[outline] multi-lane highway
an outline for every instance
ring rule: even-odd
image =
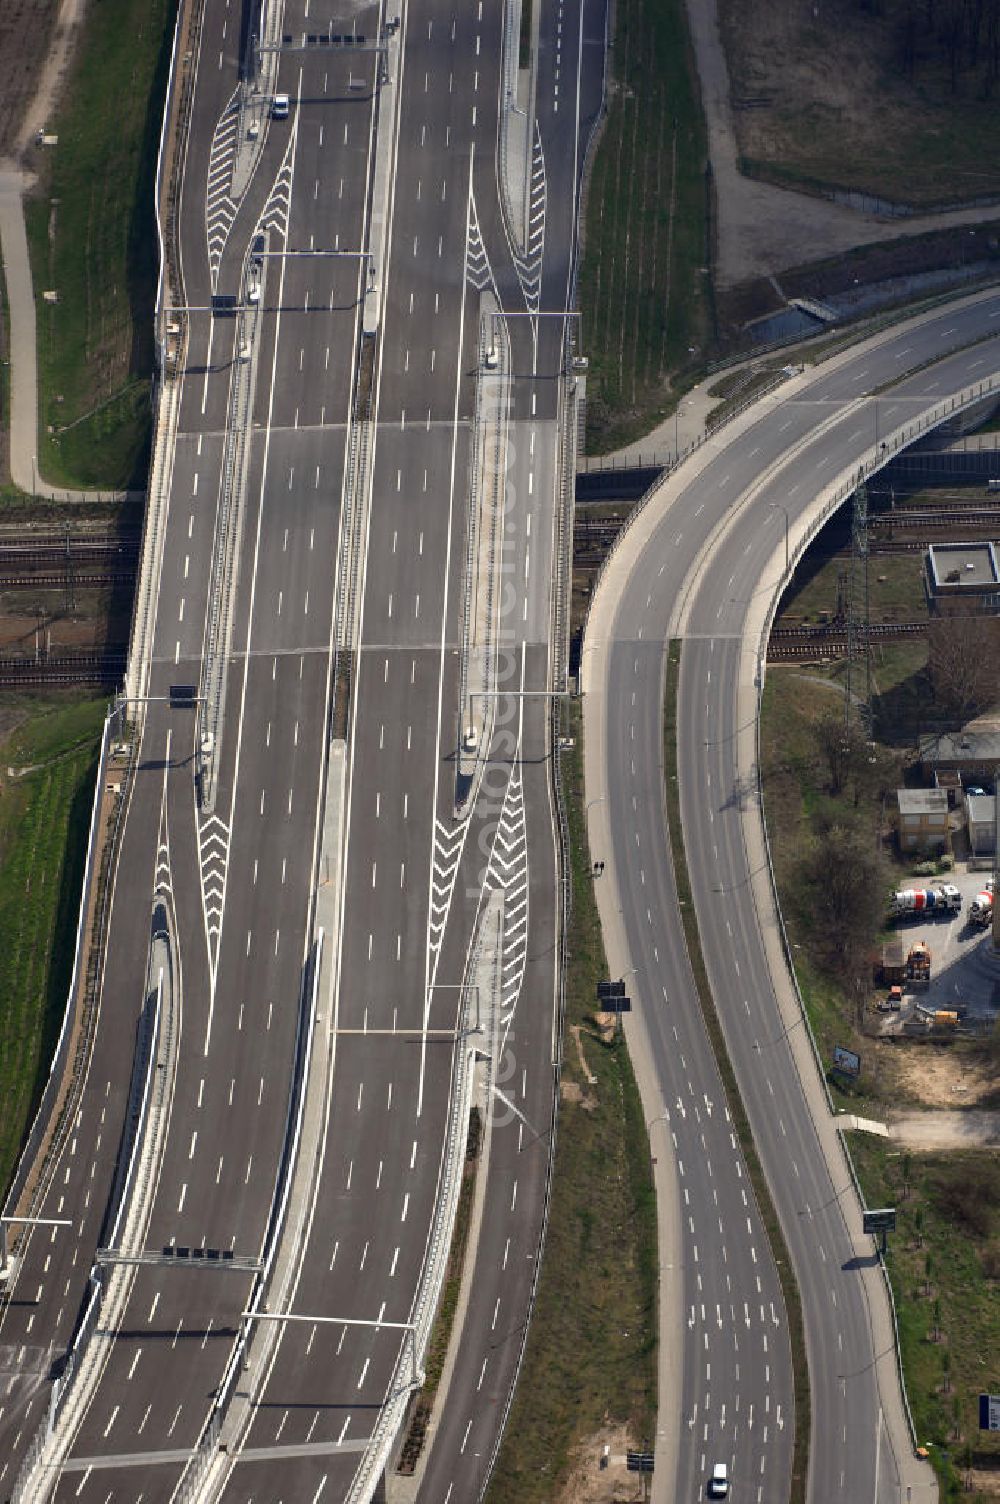
[[[339,187],[319,244],[361,244],[372,122],[372,92],[348,93],[348,61],[295,63],[294,93],[308,100],[288,123],[270,122],[254,179],[229,225],[215,190],[232,165],[236,116],[232,106],[240,28],[238,7],[207,8],[203,27],[180,220],[189,332],[160,565],[141,739],[115,883],[100,1023],[79,1120],[43,1212],[72,1218],[72,1230],[51,1242],[31,1238],[17,1288],[31,1281],[32,1301],[5,1312],[5,1343],[18,1341],[13,1325],[26,1318],[46,1330],[45,1362],[71,1335],[96,1246],[108,1238],[107,1197],[121,1136],[138,1012],[143,999],[154,891],[165,897],[171,918],[177,1022],[175,1085],[145,1247],[219,1248],[258,1258],[270,1212],[284,1138],[301,988],[309,949],[317,802],[325,760],[335,557],[352,374],[351,363],[328,355],[355,346],[362,269],[357,261],[279,259],[268,262],[252,355],[256,391],[249,431],[242,520],[228,563],[234,606],[211,813],[198,789],[197,717],[167,704],[172,686],[201,684],[220,516],[226,500],[223,460],[244,335],[238,319],[211,317],[212,292],[243,293],[243,261],[257,226],[267,226],[273,245],[308,244],[317,228],[306,206],[329,170]],[[115,1331],[97,1339],[106,1349],[100,1380],[86,1398],[65,1458],[67,1495],[107,1496],[103,1456],[133,1457],[113,1475],[124,1495],[168,1496],[180,1474],[184,1450],[196,1444],[248,1293],[250,1277],[138,1269]],[[45,1389],[18,1411],[8,1408],[13,1462]],[[322,110],[339,111],[335,139],[324,146]]]
[[[547,697],[561,686],[566,477],[575,419],[569,332],[582,161],[601,102],[606,16],[601,0],[547,3],[534,19],[537,63],[529,98],[516,107],[503,47],[518,44],[499,4],[410,0],[402,7],[287,0],[282,8],[209,0],[189,59],[194,82],[177,213],[182,289],[165,318],[181,335],[162,426],[129,685],[135,737],[97,1026],[79,1107],[35,1211],[68,1224],[27,1234],[0,1318],[0,1487],[9,1494],[25,1455],[36,1463],[23,1498],[366,1499],[392,1455],[440,1285],[468,1101],[477,1091],[488,1114],[468,1310],[414,1492],[429,1502],[476,1499],[486,1481],[521,1358],[543,1225],[557,1075],[561,920]],[[683,1333],[680,1369],[661,1397],[661,1490],[698,1498],[711,1463],[727,1459],[751,1498],[786,1493],[794,1423],[787,1330],[779,1285],[694,1001],[660,815],[660,688],[665,635],[683,621],[681,786],[692,876],[713,985],[804,1296],[814,1401],[813,1498],[892,1498],[900,1480],[898,1401],[873,1349],[855,1230],[846,1226],[764,969],[740,823],[737,700],[743,627],[776,543],[775,502],[795,516],[823,475],[857,462],[871,444],[865,392],[974,336],[994,307],[944,314],[833,365],[714,440],[626,536],[596,603],[588,646],[588,750],[604,795],[592,824],[611,859],[603,891],[610,953],[632,970],[657,1091],[651,1111],[677,1185],[669,1211],[680,1260],[663,1274],[670,1349]],[[993,361],[987,344],[879,400],[882,431]],[[88,1298],[96,1249],[107,1248],[102,1315],[75,1346],[51,1436],[42,1423]],[[239,93],[249,34],[280,40],[255,64],[260,90]],[[332,703],[351,686],[346,732]],[[702,551],[735,507],[736,525]],[[151,1053],[142,1030],[157,1007]]]
[[[407,4],[393,26],[377,7],[285,3],[281,16],[209,0],[198,37],[178,218],[184,302],[166,315],[183,333],[175,425],[162,441],[167,504],[144,548],[152,627],[128,676],[140,733],[117,868],[99,1023],[78,1118],[37,1212],[71,1225],[26,1236],[2,1327],[10,1377],[1,1414],[7,1489],[49,1405],[51,1365],[71,1343],[97,1246],[233,1253],[233,1266],[180,1259],[105,1268],[106,1310],[77,1356],[68,1396],[28,1487],[72,1498],[164,1498],[197,1485],[211,1459],[213,1497],[363,1497],[387,1456],[379,1426],[413,1375],[407,1332],[440,1280],[440,1207],[447,1204],[447,1128],[472,1030],[489,1067],[488,1193],[476,1251],[476,1289],[448,1404],[422,1482],[423,1498],[472,1498],[485,1481],[519,1362],[543,1222],[555,1085],[560,929],[547,725],[564,390],[580,167],[602,88],[604,8],[552,6],[541,22],[530,188],[532,232],[519,245],[498,191],[497,146],[504,95],[500,8]],[[266,1254],[297,1097],[295,1063],[303,1026],[329,1064],[319,1098],[316,1172],[297,1212],[302,1242],[281,1309],[296,1318],[241,1360],[239,1416],[220,1437],[208,1427],[255,1289],[252,1265]],[[477,499],[490,485],[499,500],[484,746],[471,763],[455,761],[470,691],[468,581]],[[336,643],[352,669],[340,876],[337,953],[320,955],[315,921]],[[108,1190],[135,1146],[128,1103],[140,1010],[157,995],[161,1007],[154,1087],[156,1153],[138,1145],[135,1193],[119,1220]],[[241,107],[238,72],[253,28],[294,44],[270,57],[267,91],[289,94],[288,113]],[[488,351],[502,347],[503,398],[490,422],[503,441],[503,472],[491,475],[473,424]],[[357,637],[338,617],[345,593],[344,496],[365,524],[348,570],[361,600]],[[383,50],[319,47],[332,33],[383,42]],[[476,982],[475,958],[493,945],[492,984]]]
[[[890,456],[922,417],[1000,370],[1000,346],[988,338],[1000,309],[995,294],[954,305],[850,351],[779,392],[700,449],[672,476],[625,535],[595,599],[583,655],[588,711],[588,797],[603,798],[592,814],[592,839],[609,863],[603,910],[621,967],[633,966],[659,1099],[677,1154],[683,1275],[664,1284],[675,1316],[687,1315],[698,1356],[687,1350],[681,1423],[670,1439],[679,1456],[680,1498],[697,1498],[713,1460],[725,1460],[749,1497],[770,1498],[785,1487],[792,1420],[787,1351],[779,1303],[733,1300],[728,1286],[773,1280],[773,1266],[744,1200],[745,1181],[698,1017],[686,956],[678,953],[676,899],[661,812],[663,646],[672,633],[684,639],[678,706],[679,775],[687,857],[710,980],[747,1112],[802,1290],[812,1402],[809,1498],[897,1500],[904,1488],[931,1490],[926,1470],[913,1470],[897,1387],[883,1290],[858,1223],[846,1166],[833,1145],[816,1073],[794,1018],[781,1013],[764,947],[759,850],[748,860],[747,814],[755,805],[753,733],[760,633],[769,601],[781,584],[786,509],[793,549],[831,483]],[[718,1308],[700,1295],[726,1250]],[[745,1357],[769,1339],[763,1374],[748,1380]],[[720,1193],[719,1174],[740,1180],[734,1193]]]

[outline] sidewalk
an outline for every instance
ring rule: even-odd
[[[744,361],[708,375],[680,399],[676,413],[671,415],[640,440],[604,455],[591,458],[580,455],[579,471],[597,470],[601,468],[627,468],[654,464],[669,465],[679,451],[681,455],[706,438],[709,414],[726,399],[709,395],[709,389],[725,377],[747,366],[760,364],[766,356],[750,356]]]

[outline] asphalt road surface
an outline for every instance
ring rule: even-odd
[[[635,977],[629,986],[646,1012],[668,1126],[677,1150],[685,1238],[684,1303],[692,1339],[686,1352],[677,1498],[700,1498],[713,1461],[726,1460],[741,1491],[762,1500],[785,1494],[793,1418],[787,1342],[772,1261],[746,1200],[745,1174],[724,1112],[677,933],[677,912],[661,810],[663,644],[682,616],[684,643],[678,705],[679,777],[688,864],[710,980],[758,1150],[780,1215],[802,1294],[812,1390],[811,1500],[898,1499],[900,1465],[884,1420],[879,1381],[892,1383],[892,1363],[879,1365],[859,1268],[870,1261],[870,1244],[846,1223],[839,1199],[845,1185],[831,1182],[771,988],[748,873],[741,814],[745,797],[735,765],[737,685],[744,620],[774,575],[787,509],[791,525],[828,478],[855,464],[900,425],[1000,368],[1000,347],[993,338],[966,351],[959,347],[990,332],[1000,299],[950,308],[821,369],[793,395],[770,398],[747,430],[710,439],[707,460],[636,549],[625,546],[615,589],[607,654],[605,740],[611,855]],[[931,360],[936,364],[901,381],[902,373]],[[718,522],[733,513],[732,526],[713,537]],[[756,1348],[758,1370],[745,1366]]]
[[[272,249],[351,249],[364,243],[376,110],[391,129],[393,91],[399,98],[388,255],[375,372],[375,428],[360,648],[354,673],[339,996],[334,1017],[335,1071],[305,1250],[294,1293],[295,1313],[406,1322],[424,1269],[453,1076],[458,991],[485,891],[501,889],[511,912],[504,934],[489,1202],[477,1253],[483,1270],[453,1391],[482,1396],[438,1432],[423,1496],[468,1498],[482,1483],[499,1435],[528,1317],[545,1194],[553,1097],[558,946],[546,704],[521,692],[548,688],[558,395],[566,345],[562,320],[511,320],[512,434],[502,569],[508,577],[496,735],[481,795],[471,813],[458,808],[455,769],[470,443],[484,284],[511,313],[569,306],[582,146],[599,106],[603,52],[582,43],[603,40],[603,10],[545,17],[537,145],[548,161],[544,247],[517,258],[498,203],[495,155],[500,99],[500,16],[494,7],[443,17],[433,4],[406,8],[395,77],[379,91],[373,54],[285,53],[277,84],[293,101],[288,121],[271,120],[252,182],[237,206],[225,194],[235,144],[238,25],[228,3],[205,11],[179,220],[190,330],[155,611],[149,696],[203,680],[232,382],[239,358],[239,323],[207,312],[212,292],[240,293],[248,246],[263,225]],[[331,681],[335,569],[364,276],[356,258],[269,256],[253,353],[255,395],[212,809],[199,805],[195,716],[154,698],[147,708],[116,878],[100,1023],[76,1131],[57,1167],[42,1213],[72,1219],[63,1234],[31,1234],[2,1331],[11,1379],[1,1414],[8,1484],[49,1398],[44,1379],[73,1334],[95,1248],[109,1237],[108,1191],[122,1139],[155,890],[169,907],[179,980],[180,1023],[176,1085],[146,1247],[220,1248],[259,1258],[272,1211],[284,1143],[301,996],[307,983]],[[56,1486],[56,1498],[169,1498],[202,1432],[250,1291],[249,1275],[139,1267],[121,1321],[98,1334],[105,1363]],[[233,1462],[225,1498],[344,1497],[401,1355],[398,1329],[285,1327]],[[306,1],[284,8],[285,32],[327,23]],[[357,32],[377,33],[374,7],[351,17]]]

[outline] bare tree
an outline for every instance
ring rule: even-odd
[[[985,20],[986,70],[985,91],[987,98],[991,95],[1000,74],[1000,0],[986,0]]]
[[[961,721],[984,712],[1000,695],[1000,672],[997,665],[1000,652],[1000,619],[966,613],[935,619],[930,626],[928,670],[936,700],[947,715]]]
[[[908,4],[897,24],[897,44],[900,67],[905,77],[912,79],[915,75],[917,51],[918,21],[916,11]]]
[[[961,0],[947,0],[941,17],[940,34],[948,59],[950,74],[951,92],[956,94],[958,86],[958,75],[964,27],[964,18]]]
[[[810,911],[816,916],[814,933],[828,968],[846,976],[853,976],[870,948],[883,918],[885,877],[883,864],[864,827],[853,828],[845,824],[833,824],[800,861],[799,876]]]
[[[877,798],[883,789],[895,787],[901,772],[899,758],[889,750],[868,739],[856,717],[845,726],[842,712],[834,711],[821,717],[815,724],[816,743],[829,775],[828,790],[835,798],[849,789],[853,792],[854,808],[858,807],[864,798]]]

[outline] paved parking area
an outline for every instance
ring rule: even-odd
[[[894,1032],[906,1019],[914,1017],[914,1004],[945,1010],[963,1006],[968,1009],[966,1023],[988,1027],[1000,1009],[1000,958],[993,956],[991,930],[971,926],[966,918],[969,901],[983,888],[987,873],[983,871],[969,872],[960,869],[939,880],[954,883],[963,895],[960,913],[934,918],[901,919],[895,927],[906,952],[917,941],[924,941],[930,949],[932,962],[932,981],[928,987],[904,988],[904,1004],[901,1014],[891,1016],[890,1032]],[[900,886],[932,886],[935,880],[915,879],[898,882]]]

